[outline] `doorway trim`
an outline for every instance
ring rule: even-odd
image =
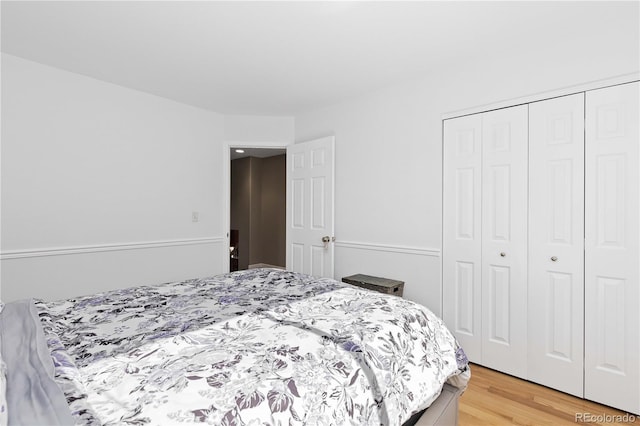
[[[224,141],[223,144],[223,195],[224,203],[223,226],[223,235],[226,235],[224,246],[222,264],[222,269],[223,273],[228,273],[230,269],[229,262],[230,232],[230,185],[231,183],[230,150],[236,148],[250,148],[273,149],[285,149],[294,143],[293,141],[272,141],[266,142],[254,141],[250,142],[246,141]]]

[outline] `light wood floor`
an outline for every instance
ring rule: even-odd
[[[622,416],[626,413],[598,404],[578,398],[535,384],[473,364],[471,368],[472,375],[468,388],[460,398],[459,413],[459,426],[482,425],[578,425],[582,424],[590,426],[605,425],[640,425],[640,418],[636,415],[633,423],[618,421],[614,418],[604,418],[604,416]],[[582,421],[576,420],[576,415],[584,413]],[[589,419],[596,421],[586,422],[587,414],[593,416]]]

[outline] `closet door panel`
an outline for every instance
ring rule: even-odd
[[[459,341],[471,361],[481,362],[481,283],[481,211],[480,207],[481,177],[481,120],[479,114],[444,121],[444,136],[443,239],[443,319]]]
[[[529,107],[529,241],[528,264],[529,270],[528,295],[528,379],[577,396],[583,397],[584,246],[584,93],[532,103]]]
[[[585,398],[590,399],[634,413],[640,413],[640,249],[640,174],[640,134],[638,128],[640,86],[637,82],[586,92],[586,110],[585,233]]]
[[[525,105],[503,109],[482,114],[482,267],[482,325],[483,329],[482,350],[482,364],[520,377],[526,377],[526,365],[527,319],[526,315],[527,279],[527,142],[528,138],[527,121],[528,107]]]

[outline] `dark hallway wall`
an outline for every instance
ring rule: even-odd
[[[240,270],[248,269],[249,260],[250,238],[251,185],[251,175],[250,171],[251,161],[251,157],[247,157],[231,161],[231,179],[230,202],[230,228],[239,230],[238,261],[238,266]]]
[[[264,263],[285,267],[286,256],[286,155],[279,155],[262,159],[261,194],[260,238],[257,242],[260,246],[259,250],[262,260],[256,263]]]
[[[239,269],[245,269],[251,264],[264,263],[277,266],[285,266],[286,230],[286,155],[279,155],[265,158],[247,157],[231,161],[231,229],[239,229]]]

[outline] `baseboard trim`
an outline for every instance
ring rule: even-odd
[[[104,252],[145,249],[206,244],[218,244],[226,241],[226,237],[209,237],[207,238],[197,238],[172,240],[137,242],[113,244],[94,245],[90,245],[66,247],[59,247],[36,249],[19,250],[7,251],[0,253],[0,260],[17,259],[54,256],[82,254]]]
[[[430,248],[422,248],[402,246],[356,242],[342,241],[336,241],[335,244],[336,248],[346,248],[362,250],[369,250],[396,253],[415,255],[435,257],[440,257],[442,250]]]
[[[264,263],[258,263],[256,264],[252,264],[248,265],[248,269],[268,268],[280,269],[284,270],[286,268],[282,266],[280,266]]]

